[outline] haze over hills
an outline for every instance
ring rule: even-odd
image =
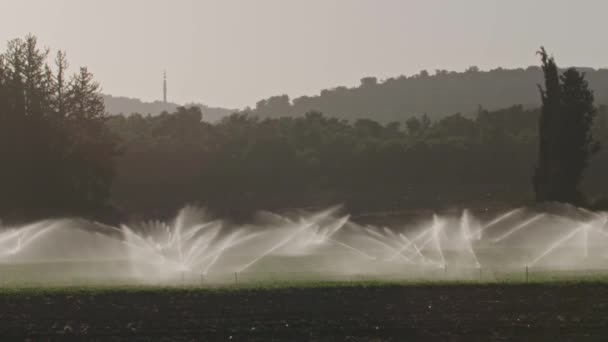
[[[144,102],[138,99],[125,97],[118,97],[110,95],[103,95],[104,104],[108,113],[112,115],[128,115],[134,113],[138,113],[144,115],[158,115],[165,111],[170,113],[175,111],[181,105],[169,102],[165,103],[161,101],[148,102]],[[203,114],[203,120],[214,123],[223,117],[238,111],[230,109],[211,107],[201,104],[193,103],[195,104],[186,104],[183,106],[190,107],[194,106],[200,108]]]
[[[380,81],[374,77],[363,78],[359,86],[349,88],[343,86],[321,91],[319,95],[298,97],[292,100],[286,95],[276,96],[259,101],[251,113],[261,117],[276,117],[288,115],[302,115],[310,111],[320,111],[326,115],[353,120],[365,117],[383,122],[402,121],[413,115],[428,114],[433,120],[457,113],[468,115],[476,113],[480,106],[489,110],[501,109],[517,104],[527,107],[540,107],[540,98],[537,85],[544,79],[540,67],[533,66],[525,69],[504,69],[500,68],[488,71],[480,71],[474,66],[463,72],[450,72],[443,70],[438,70],[432,75],[425,71],[409,77],[401,76]],[[586,73],[586,78],[595,93],[596,105],[608,104],[608,69],[577,68]]]
[[[480,71],[474,66],[463,72],[438,70],[433,74],[424,71],[412,76],[400,76],[383,80],[372,77],[363,78],[359,86],[351,87],[340,86],[335,88],[322,90],[318,96],[303,96],[292,99],[287,95],[274,96],[257,102],[254,108],[247,108],[242,111],[261,118],[272,118],[284,116],[299,116],[311,111],[318,111],[330,116],[353,120],[361,118],[369,118],[382,122],[403,121],[412,116],[426,113],[430,118],[436,120],[457,113],[472,115],[476,113],[480,107],[490,110],[502,109],[516,104],[531,108],[540,107],[540,98],[537,85],[543,80],[542,71],[539,67],[533,66],[524,69],[504,69],[500,68],[488,71]],[[157,102],[143,102],[138,99],[103,95],[107,111],[114,115],[135,113],[157,115],[165,111],[173,113],[180,104]],[[608,105],[608,69],[577,68],[586,73],[586,78],[595,94],[596,105]],[[200,104],[185,104],[202,108],[204,121],[213,122],[240,110],[212,107]]]

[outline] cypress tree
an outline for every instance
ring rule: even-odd
[[[553,57],[549,57],[545,49],[541,48],[540,53],[545,82],[545,87],[539,86],[542,103],[541,115],[539,121],[539,147],[538,164],[533,177],[533,183],[537,202],[554,201],[571,203],[580,205],[585,203],[580,189],[580,184],[585,170],[592,155],[599,151],[599,144],[594,140],[591,131],[597,110],[594,106],[594,97],[583,74],[572,68],[568,69],[560,77],[558,68]]]

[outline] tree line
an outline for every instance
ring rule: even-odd
[[[35,36],[11,41],[0,59],[0,190],[0,216],[4,219],[36,218],[56,215],[117,216],[139,214],[145,217],[170,215],[189,202],[207,206],[218,215],[238,217],[263,209],[268,210],[325,206],[343,203],[353,212],[413,208],[431,209],[454,206],[480,208],[503,207],[555,200],[590,206],[602,204],[601,196],[608,191],[603,178],[608,170],[608,152],[599,150],[598,145],[608,141],[608,107],[594,108],[593,95],[582,73],[572,69],[561,72],[543,50],[541,61],[546,81],[541,90],[542,107],[533,109],[519,104],[494,111],[479,107],[474,115],[453,114],[438,120],[426,115],[411,116],[406,119],[386,122],[365,118],[347,120],[312,111],[300,116],[261,117],[251,113],[235,113],[213,124],[205,121],[200,107],[179,107],[173,112],[155,116],[138,114],[110,116],[106,114],[98,85],[85,67],[69,77],[65,52],[59,52],[50,63],[49,50],[39,48]]]
[[[125,154],[119,159],[117,177],[113,187],[113,198],[118,207],[127,208],[129,212],[144,212],[161,215],[171,212],[184,203],[195,202],[209,206],[214,212],[234,216],[261,209],[279,209],[321,206],[343,203],[353,212],[411,208],[443,208],[453,206],[482,208],[532,204],[536,200],[531,178],[538,161],[540,109],[529,110],[517,105],[502,110],[490,111],[482,109],[472,118],[455,114],[438,121],[431,121],[426,117],[412,117],[403,124],[395,122],[382,124],[366,118],[351,122],[311,112],[302,117],[285,117],[273,119],[262,119],[244,114],[234,114],[213,125],[201,121],[202,112],[195,108],[180,108],[174,113],[157,116],[138,115],[113,117],[108,124],[124,140]],[[588,193],[588,205],[593,205],[608,189],[602,180],[608,169],[608,154],[602,151],[593,162],[584,185]],[[608,141],[608,107],[600,107],[594,130],[599,141]]]
[[[319,112],[309,112],[303,116],[285,116],[266,118],[240,113],[225,118],[215,125],[202,122],[202,113],[196,108],[180,108],[174,113],[156,117],[148,116],[115,117],[111,122],[112,128],[129,145],[115,187],[118,200],[125,205],[136,203],[144,207],[133,207],[133,211],[161,211],[186,202],[201,201],[215,211],[234,216],[261,209],[276,209],[344,203],[353,211],[451,206],[483,208],[555,201],[587,206],[605,206],[601,197],[607,189],[602,180],[608,169],[608,154],[601,154],[591,170],[587,170],[591,157],[600,151],[600,143],[608,140],[608,106],[594,107],[594,98],[584,74],[573,68],[560,72],[553,58],[542,48],[540,52],[545,83],[539,87],[542,107],[530,110],[518,105],[500,110],[489,111],[480,107],[474,117],[455,114],[433,122],[427,115],[409,117],[405,122],[394,121],[383,124],[367,118],[351,121],[325,116]],[[588,197],[583,196],[583,176],[586,171],[590,176],[587,181]],[[136,184],[132,191],[125,191]]]

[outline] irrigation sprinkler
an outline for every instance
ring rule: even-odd
[[[580,273],[594,271],[587,268],[606,264],[605,256],[608,240],[608,214],[594,219],[564,216],[549,213],[529,214],[518,211],[508,213],[480,228],[479,220],[465,210],[460,217],[434,215],[432,221],[403,227],[403,231],[348,223],[346,217],[338,219],[328,214],[290,223],[284,233],[271,222],[260,226],[242,225],[223,229],[220,221],[208,222],[200,215],[186,211],[173,223],[142,223],[140,230],[124,226],[107,228],[107,233],[90,230],[86,221],[50,220],[0,232],[0,285],[20,279],[22,273],[29,282],[30,274],[16,269],[47,259],[64,259],[68,262],[114,262],[114,256],[121,266],[124,261],[129,267],[118,275],[130,280],[185,286],[213,286],[217,283],[240,285],[239,273],[244,272],[243,284],[344,279],[348,281],[366,280],[411,279],[442,282],[466,280],[474,282],[517,281],[531,283],[531,267],[537,270],[535,282],[554,276],[544,273],[562,270]],[[61,246],[72,228],[78,230],[79,250],[65,254],[54,245]],[[265,271],[254,270],[254,264],[267,256],[269,265],[277,263],[288,272],[273,268]],[[86,272],[77,276],[67,272],[63,282],[71,284],[70,280],[88,277]],[[301,263],[312,269],[307,272],[291,271]],[[35,282],[41,281],[46,274],[33,274]],[[237,252],[233,247],[243,243],[243,248]],[[489,269],[487,278],[480,262]],[[517,275],[523,264],[523,279]],[[80,272],[81,267],[75,267],[70,272]]]

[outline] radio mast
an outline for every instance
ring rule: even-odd
[[[167,101],[167,84],[166,69],[163,74],[163,101],[166,105]]]

